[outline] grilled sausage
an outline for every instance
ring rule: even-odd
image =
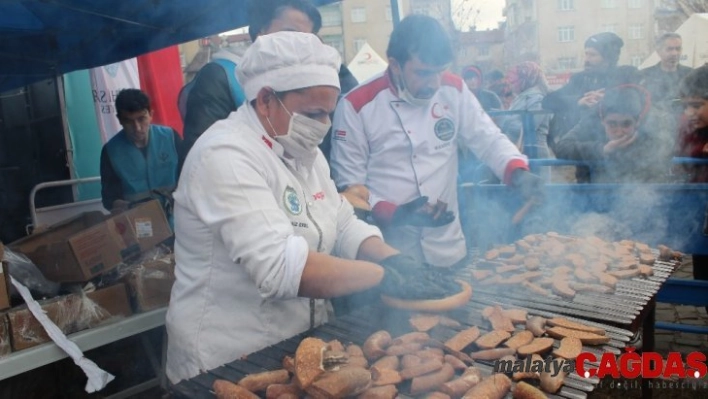
[[[543,353],[547,351],[553,347],[554,340],[551,338],[547,338],[535,338],[531,343],[518,348],[517,353],[522,356],[527,356],[533,354],[539,354]]]
[[[540,377],[540,373],[533,371],[522,371],[520,372],[514,372],[512,377],[514,381],[519,381],[523,379],[534,379],[538,380]],[[543,369],[544,362],[542,357],[537,354],[532,354],[530,361],[532,366],[534,363],[542,365],[541,366]],[[528,359],[524,361],[529,361]]]
[[[475,326],[467,329],[459,332],[454,336],[445,342],[445,346],[457,351],[460,351],[479,338],[480,334],[479,328]]]
[[[370,370],[374,387],[375,386],[392,385],[398,384],[403,381],[403,379],[398,371],[390,369],[380,369],[376,367],[372,367]]]
[[[505,346],[512,349],[517,349],[532,342],[534,338],[534,334],[530,331],[524,330],[516,333],[503,344]]]
[[[527,317],[527,311],[520,309],[503,309],[503,314],[511,320],[513,324],[525,324]]]
[[[413,378],[411,382],[410,393],[416,395],[425,392],[436,390],[443,384],[453,378],[455,374],[455,372],[452,366],[448,364],[444,364],[441,369],[435,372]]]
[[[494,330],[478,338],[475,343],[479,348],[484,349],[489,349],[497,347],[500,343],[509,338],[511,335],[509,332],[505,331]]]
[[[423,343],[429,340],[430,338],[429,334],[422,332],[412,332],[400,336],[394,339],[392,343],[394,345],[403,345],[413,343]]]
[[[398,391],[395,385],[388,385],[384,386],[379,386],[370,388],[365,391],[358,396],[357,395],[357,399],[395,399]]]
[[[512,355],[517,351],[510,348],[496,348],[494,349],[488,349],[470,353],[470,357],[475,360],[494,360],[499,359],[505,356]]]
[[[475,367],[468,367],[460,377],[447,382],[440,386],[440,391],[455,399],[463,396],[466,392],[479,383],[482,379],[481,371]]]
[[[391,344],[392,340],[389,331],[381,330],[374,333],[367,338],[363,345],[363,353],[366,358],[372,361],[382,357],[386,354],[386,350]]]
[[[447,354],[445,355],[444,356],[444,362],[450,364],[454,369],[459,370],[463,370],[467,368],[467,365],[463,361],[453,355]]]
[[[411,379],[415,377],[430,373],[439,370],[443,367],[443,362],[433,359],[429,359],[431,360],[426,360],[417,365],[401,370],[400,375],[402,379]]]
[[[566,374],[567,373],[561,370],[556,376],[552,376],[552,374],[545,371],[541,373],[540,378],[540,384],[541,388],[546,392],[551,393],[556,393],[561,387],[564,381]]]
[[[371,381],[371,374],[368,370],[357,367],[344,367],[335,372],[329,372],[324,374],[314,382],[306,391],[313,399],[334,399],[357,395],[369,388]]]
[[[424,314],[417,314],[410,317],[409,323],[416,331],[423,332],[427,332],[433,328],[439,323],[440,319],[440,315]]]
[[[511,387],[511,380],[504,374],[497,373],[486,378],[466,392],[462,399],[476,399],[480,398],[495,399],[502,399],[509,391]]]
[[[400,363],[398,356],[384,356],[378,360],[373,364],[371,368],[386,369],[398,370]]]
[[[512,397],[515,399],[543,399],[547,398],[546,394],[537,388],[525,382],[521,381],[522,382],[517,383],[512,393]]]
[[[566,337],[561,339],[560,346],[553,351],[553,356],[569,360],[573,360],[579,356],[582,351],[582,343],[579,338],[571,337]]]
[[[300,397],[303,393],[301,389],[296,385],[298,384],[291,383],[287,384],[273,384],[269,385],[266,389],[266,399],[276,399],[282,397],[283,395],[290,394]]]
[[[527,330],[532,332],[534,336],[539,337],[545,333],[545,329],[546,319],[539,316],[533,316],[527,320],[526,325]]]
[[[400,345],[393,345],[387,348],[386,355],[393,356],[400,356],[408,354],[412,354],[418,352],[422,348],[422,344],[413,342],[415,343],[402,344]]]
[[[494,306],[493,308],[486,317],[491,324],[493,330],[497,330],[511,332],[516,331],[512,323],[510,318],[509,318],[503,314],[503,309],[498,306]]]
[[[214,381],[212,388],[216,395],[217,399],[259,399],[259,397],[250,391],[243,387],[226,380],[221,380],[219,379]]]
[[[279,369],[281,370],[269,371],[247,375],[238,382],[239,385],[252,392],[264,391],[271,384],[286,384],[290,379],[288,371],[284,369]]]

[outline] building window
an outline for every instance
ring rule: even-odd
[[[336,49],[341,53],[339,54],[343,54],[344,50],[343,40],[341,35],[326,35],[328,36],[323,36],[322,39],[323,43],[332,47]]]
[[[574,69],[576,65],[576,61],[575,57],[561,57],[559,58],[558,59],[558,66],[559,70],[569,70]]]
[[[558,9],[561,11],[569,11],[574,10],[574,0],[558,0]]]
[[[571,42],[575,40],[574,37],[574,27],[572,26],[568,26],[564,27],[559,27],[558,30],[558,41],[561,42]]]
[[[635,67],[639,67],[642,63],[643,59],[643,57],[639,56],[632,56],[631,61],[631,65]]]
[[[364,7],[356,7],[351,9],[351,19],[352,23],[361,23],[366,22],[367,18],[366,17],[366,8]]]
[[[386,21],[392,21],[393,17],[392,16],[392,11],[391,6],[386,6],[385,15]]]
[[[488,45],[480,45],[477,49],[477,55],[480,56],[489,56],[490,54],[490,49]]]
[[[601,8],[616,8],[617,6],[616,0],[601,0]]]
[[[600,29],[602,33],[603,32],[609,32],[616,33],[617,29],[617,24],[603,24]]]
[[[642,39],[642,25],[640,24],[633,24],[628,27],[628,35],[629,39]]]
[[[368,41],[364,38],[356,38],[358,39],[354,39],[354,43],[355,51],[358,52],[367,42]]]
[[[642,1],[640,0],[628,0],[628,8],[641,8],[642,6]]]
[[[339,7],[327,7],[321,9],[322,25],[323,27],[336,26],[342,26],[342,15],[340,11]]]

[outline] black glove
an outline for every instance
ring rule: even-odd
[[[512,174],[511,183],[513,187],[519,190],[523,198],[527,201],[533,201],[537,204],[545,202],[545,188],[542,179],[538,176],[522,169],[516,169]]]
[[[428,205],[428,196],[422,196],[412,201],[397,207],[391,219],[391,226],[408,225],[422,227],[437,227],[449,224],[456,219],[452,211],[445,211],[436,216],[435,207]]]
[[[434,270],[435,268],[425,265],[406,255],[399,254],[388,257],[378,263],[384,268],[384,276],[380,286],[383,293],[392,297],[404,299],[437,299],[446,297],[459,291],[459,284],[453,281],[451,277],[445,276],[441,273]]]

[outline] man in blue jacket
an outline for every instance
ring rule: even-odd
[[[178,169],[178,148],[182,140],[175,130],[169,127],[151,124],[152,118],[152,110],[149,97],[139,89],[124,89],[119,92],[115,102],[118,120],[123,128],[103,146],[100,160],[101,190],[103,206],[114,214],[127,210],[130,203],[152,197],[160,198],[165,206],[165,195],[169,195],[176,187]]]

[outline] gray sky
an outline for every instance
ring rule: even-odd
[[[452,0],[452,6],[453,14],[458,13],[460,17],[467,17],[465,22],[458,17],[456,22],[460,28],[467,31],[467,27],[476,23],[477,29],[482,30],[497,28],[499,21],[504,19],[502,12],[505,4],[505,0]],[[478,9],[479,13],[475,13]]]

